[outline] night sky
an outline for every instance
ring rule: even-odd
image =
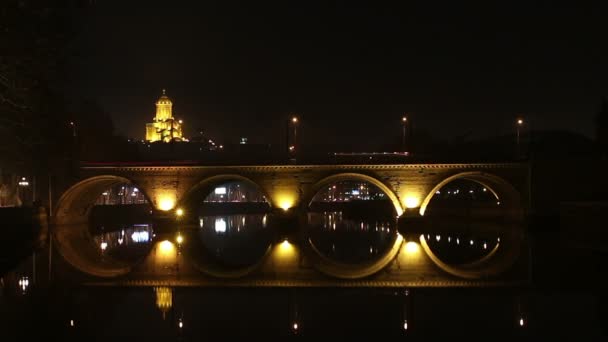
[[[302,134],[306,142],[357,144],[398,140],[401,133],[400,119],[403,112],[409,112],[417,130],[441,139],[463,136],[478,137],[513,133],[516,113],[524,113],[535,129],[570,129],[593,138],[595,117],[602,97],[608,94],[608,50],[605,37],[605,10],[601,8],[583,8],[528,1],[521,5],[510,2],[470,6],[425,0],[423,5],[382,6],[379,1],[362,5],[349,1],[318,4],[308,1],[286,1],[282,4],[262,5],[257,2],[202,1],[197,5],[184,5],[171,1],[123,1],[99,0],[82,13],[79,35],[72,45],[69,90],[73,98],[86,97],[99,102],[114,120],[118,133],[140,139],[144,137],[144,126],[154,115],[154,103],[164,87],[173,101],[175,116],[185,120],[187,137],[202,129],[206,135],[224,142],[236,142],[239,136],[247,136],[251,142],[277,143],[284,140],[284,123],[288,112],[298,112],[303,119]]]

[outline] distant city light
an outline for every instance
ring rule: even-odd
[[[19,186],[29,186],[29,182],[27,181],[25,177],[22,177],[20,181],[18,183]]]
[[[227,193],[226,188],[227,187],[216,187],[214,191],[215,194],[222,195]]]
[[[148,242],[150,237],[149,238],[149,233],[146,231],[135,231],[137,232],[133,232],[131,236],[131,240],[136,243]]]
[[[100,245],[101,250],[104,251],[106,250],[108,245],[107,242],[103,241],[105,242],[101,242]]]
[[[403,328],[404,330],[408,330],[408,324],[407,320],[404,320]]]
[[[21,278],[20,278],[18,282],[18,284],[22,291],[25,293],[29,286],[29,278],[25,276]]]

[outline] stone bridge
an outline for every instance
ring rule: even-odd
[[[55,205],[54,238],[58,243],[58,249],[67,261],[81,271],[99,277],[117,277],[121,283],[154,284],[159,281],[188,284],[294,286],[314,285],[329,286],[457,286],[518,282],[526,277],[522,263],[522,247],[526,245],[523,224],[528,201],[529,178],[527,164],[506,163],[478,164],[463,164],[349,165],[283,165],[209,166],[107,165],[81,167],[81,180],[67,189]],[[273,210],[270,217],[277,229],[277,237],[264,258],[247,269],[227,270],[215,265],[190,262],[185,255],[176,254],[175,258],[182,259],[178,278],[169,267],[162,270],[156,266],[162,248],[159,241],[146,260],[136,265],[125,265],[109,260],[97,260],[93,251],[81,242],[90,238],[86,226],[88,215],[95,200],[105,189],[120,183],[132,183],[146,195],[153,207],[162,215],[177,219],[173,213],[186,203],[194,193],[207,192],[226,181],[242,181],[256,186],[268,199]],[[380,260],[358,266],[335,263],[321,256],[310,247],[302,228],[301,219],[314,195],[330,184],[345,180],[366,181],[380,188],[391,201],[397,214],[399,231],[392,247]],[[480,261],[465,265],[447,265],[433,254],[421,233],[449,233],[447,221],[425,212],[435,192],[449,182],[459,178],[480,183],[494,194],[499,208],[486,213],[487,220],[479,224],[479,229],[493,229],[494,223],[500,223],[501,246]],[[452,215],[449,222],[459,221],[458,215]]]

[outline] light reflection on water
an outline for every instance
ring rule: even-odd
[[[425,234],[424,236],[432,252],[445,263],[454,265],[463,264],[474,262],[490,254],[500,242],[500,237],[496,235],[462,234]]]
[[[334,261],[352,264],[364,263],[376,259],[385,254],[392,245],[397,233],[396,222],[385,219],[347,219],[341,211],[334,212],[314,212],[308,213],[309,235],[311,242],[320,253]]]
[[[125,261],[134,261],[146,255],[151,245],[154,234],[153,228],[151,224],[134,224],[130,225],[124,225],[104,226],[102,230],[100,227],[95,227],[94,231],[107,231],[93,235],[93,241],[102,255],[107,255],[114,258]]]
[[[232,215],[204,216],[199,217],[199,230],[197,234],[200,243],[205,252],[212,255],[216,260],[229,266],[243,266],[250,265],[258,261],[265,253],[271,242],[271,233],[267,226],[267,214],[236,214]]]

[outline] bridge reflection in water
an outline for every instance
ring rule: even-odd
[[[93,176],[71,187],[59,202],[54,234],[60,254],[72,265],[84,273],[94,276],[89,282],[128,285],[291,286],[358,286],[367,287],[482,286],[518,284],[527,281],[526,237],[524,233],[522,200],[516,189],[503,178],[478,170],[491,168],[518,182],[519,167],[511,165],[471,165],[420,166],[416,171],[412,166],[356,166],[367,173],[329,173],[335,166],[305,166],[287,167],[276,176],[270,167],[244,168],[249,177],[228,172],[230,168],[188,168],[186,187],[176,192],[181,198],[172,202],[171,210],[166,210],[163,200],[174,169],[115,169],[119,176]],[[137,187],[130,179],[147,176],[164,180],[160,183],[144,183]],[[201,181],[196,181],[195,175],[213,172]],[[470,172],[453,173],[457,168],[471,168]]]

